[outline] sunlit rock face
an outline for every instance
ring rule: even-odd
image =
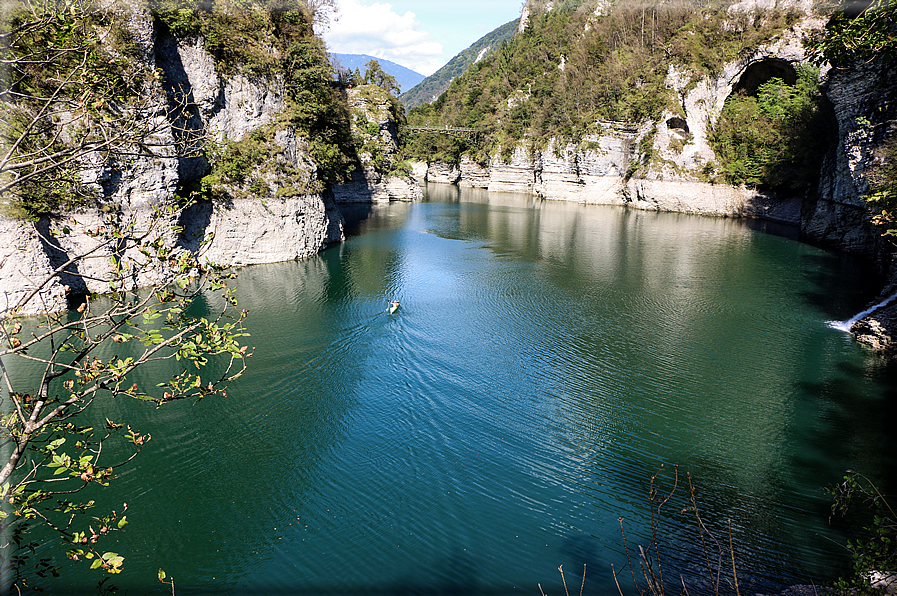
[[[92,250],[106,239],[99,233],[108,217],[146,227],[151,222],[155,208],[173,203],[178,190],[209,172],[209,163],[200,151],[186,157],[175,156],[174,141],[184,145],[201,142],[204,133],[213,141],[239,140],[260,127],[273,124],[284,106],[285,92],[280,77],[251,80],[240,74],[224,78],[216,71],[214,58],[205,51],[201,37],[177,38],[158,25],[145,7],[136,3],[113,8],[121,13],[137,47],[136,58],[162,74],[149,92],[159,108],[148,115],[156,131],[153,141],[159,148],[151,154],[138,154],[124,163],[110,162],[91,155],[82,162],[80,176],[98,195],[96,206],[46,217],[34,224],[0,217],[0,312],[13,308],[32,289],[73,256]],[[343,220],[331,194],[307,191],[317,178],[317,168],[307,153],[307,142],[286,125],[272,136],[279,150],[273,161],[288,166],[260,174],[262,196],[252,196],[237,187],[228,201],[203,202],[158,220],[155,232],[173,252],[190,250],[216,262],[234,264],[267,263],[307,257],[344,238]],[[80,263],[73,273],[52,281],[19,310],[23,315],[65,310],[69,295],[108,291],[110,247],[96,251],[96,258]],[[128,281],[134,287],[163,283],[171,276],[163,261],[142,270]],[[188,113],[172,122],[166,117],[166,105],[186,104]],[[143,257],[135,251],[120,256],[140,261]],[[291,172],[288,176],[277,173],[278,169]]]
[[[429,182],[452,184],[458,183],[461,177],[461,170],[459,166],[452,164],[446,164],[437,162],[433,162],[428,165],[426,177]]]
[[[334,185],[332,192],[337,203],[363,203],[422,200],[423,192],[411,173],[395,173],[393,169],[397,164],[398,143],[397,124],[389,108],[390,99],[386,91],[374,85],[365,85],[348,91],[348,102],[352,119],[351,126],[353,137],[361,140],[358,149],[359,167],[352,172],[352,180],[347,184]]]
[[[488,165],[480,164],[467,156],[463,155],[459,166],[460,172],[460,176],[457,183],[461,186],[476,188],[488,188],[491,180],[491,173]]]
[[[894,64],[879,60],[868,63],[859,63],[847,68],[832,69],[826,94],[831,103],[838,123],[838,139],[836,145],[828,154],[822,168],[819,193],[816,201],[806,209],[803,226],[808,237],[835,247],[872,256],[878,255],[882,248],[878,235],[868,223],[869,217],[862,197],[869,192],[869,177],[876,165],[881,163],[883,143],[897,131],[897,78],[894,74]]]

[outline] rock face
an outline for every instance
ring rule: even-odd
[[[28,302],[27,315],[43,311],[56,311],[66,308],[66,292],[60,280],[54,277],[45,287],[39,287],[53,268],[48,255],[54,250],[43,245],[49,244],[49,239],[43,239],[35,224],[0,218],[0,272],[0,311],[4,312],[11,309],[33,291],[41,290],[36,297]]]
[[[875,61],[830,71],[827,94],[832,103],[838,123],[838,143],[829,154],[823,167],[818,200],[807,206],[804,217],[804,231],[808,238],[848,251],[880,258],[883,245],[870,225],[866,206],[862,198],[869,191],[869,178],[884,141],[897,133],[897,78],[894,74],[893,64]]]
[[[638,139],[645,131],[608,130],[605,134],[588,136],[582,143],[560,146],[554,141],[533,157],[524,147],[517,147],[507,162],[497,153],[487,168],[465,157],[459,166],[440,163],[430,163],[425,178],[429,181],[486,189],[491,191],[525,193],[553,200],[563,200],[591,204],[624,205],[638,209],[654,211],[669,211],[723,217],[758,217],[786,223],[799,224],[802,200],[794,198],[779,199],[750,189],[721,184],[712,184],[684,177],[672,177],[665,179],[659,175],[643,178],[627,178],[627,169],[638,157],[636,148]]]
[[[460,183],[461,178],[461,171],[460,167],[453,164],[447,164],[435,162],[429,165],[426,175],[426,180],[430,182],[452,184]],[[472,184],[467,185],[472,186]]]
[[[360,203],[421,200],[423,191],[410,175],[398,175],[389,173],[397,164],[398,140],[395,117],[390,112],[390,98],[385,91],[374,85],[365,85],[349,90],[348,101],[352,119],[351,126],[353,135],[356,139],[360,169],[356,169],[352,174],[352,182],[334,186],[332,190],[336,203]]]
[[[804,207],[803,231],[808,239],[873,258],[887,278],[887,286],[872,304],[880,304],[897,291],[897,267],[894,260],[894,246],[882,238],[869,224],[869,215],[861,197],[869,191],[870,174],[885,160],[882,150],[885,142],[897,136],[897,77],[893,63],[879,59],[868,63],[853,64],[846,68],[831,70],[827,94],[833,105],[838,122],[838,143],[829,154],[823,167],[818,199]],[[897,352],[897,300],[892,300],[856,323],[852,331],[859,340],[880,351]]]
[[[183,212],[179,222],[185,231],[180,237],[180,245],[190,250],[201,251],[203,258],[215,263],[230,265],[246,265],[277,262],[305,258],[318,252],[326,245],[343,237],[342,217],[336,207],[321,200],[309,200],[309,195],[260,201],[254,198],[238,198],[227,204],[200,203]],[[206,237],[213,238],[206,247],[200,248],[200,241]]]
[[[34,224],[0,217],[0,313],[10,309],[68,259],[98,246],[108,237],[101,233],[109,217],[120,223],[135,222],[139,230],[151,225],[155,208],[171,204],[178,188],[205,175],[210,167],[202,155],[179,159],[173,152],[173,142],[190,145],[205,131],[214,139],[238,141],[259,127],[272,124],[286,101],[282,82],[278,78],[251,80],[239,74],[225,79],[216,72],[214,59],[206,53],[198,36],[179,40],[157,25],[144,7],[131,6],[125,16],[141,58],[149,68],[158,69],[164,74],[155,93],[172,103],[187,103],[190,113],[174,122],[163,122],[156,139],[161,148],[152,154],[137,156],[125,164],[84,162],[81,179],[94,187],[101,198],[96,207],[44,218]],[[202,258],[231,265],[273,262],[307,257],[344,238],[342,217],[331,195],[301,190],[316,179],[316,167],[307,154],[305,142],[286,126],[275,132],[277,170],[288,170],[304,182],[295,188],[274,174],[266,174],[262,182],[268,197],[251,197],[237,191],[230,200],[200,203],[155,221],[156,233],[171,251],[202,251]],[[52,280],[19,311],[24,314],[59,311],[67,307],[67,295],[108,291],[110,245],[97,249],[96,258],[80,262],[74,274]],[[163,264],[149,268],[129,281],[135,287],[165,282],[169,275]],[[140,260],[141,255],[125,253],[118,256]]]
[[[460,186],[476,188],[488,188],[491,180],[491,173],[489,167],[478,163],[465,155],[461,157],[459,176],[457,182]]]

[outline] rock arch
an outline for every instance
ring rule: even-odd
[[[792,62],[780,58],[768,57],[749,65],[744,71],[732,90],[733,93],[742,93],[746,95],[756,95],[759,86],[774,78],[779,78],[789,85],[795,84],[797,80],[797,72]]]

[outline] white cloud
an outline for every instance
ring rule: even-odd
[[[340,0],[338,15],[322,33],[330,51],[340,53],[367,54],[395,62],[426,75],[433,74],[443,63],[444,46],[433,40],[429,32],[419,30],[420,25],[414,13],[409,11],[401,15],[393,11],[392,4],[376,2],[368,6],[356,0]]]

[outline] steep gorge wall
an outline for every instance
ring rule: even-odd
[[[807,33],[822,28],[826,19],[813,14],[808,2],[795,1],[783,3],[801,10],[805,16],[768,43],[728,64],[714,77],[701,76],[683,66],[671,66],[664,83],[681,99],[681,112],[664,111],[651,121],[638,124],[599,122],[602,132],[586,136],[579,144],[565,144],[550,138],[545,149],[531,150],[531,141],[523,141],[505,161],[499,153],[478,169],[462,163],[454,170],[444,164],[430,164],[427,180],[474,186],[504,191],[528,193],[557,200],[568,200],[586,203],[626,205],[633,208],[729,217],[760,217],[798,225],[801,217],[800,199],[775,197],[746,188],[710,182],[704,169],[716,159],[708,141],[709,131],[719,116],[727,99],[743,80],[770,65],[791,70],[808,59],[802,40]],[[766,8],[762,3],[746,0],[732,7],[730,11],[749,11]],[[650,148],[651,159],[645,165],[645,144]],[[530,9],[539,4],[527,2]]]
[[[897,70],[893,61],[879,59],[832,70],[828,84],[827,94],[833,105],[838,122],[838,142],[829,153],[823,165],[819,194],[805,205],[802,220],[802,231],[807,239],[873,259],[886,278],[885,287],[871,305],[884,304],[856,323],[851,330],[859,340],[880,351],[897,352],[897,301],[886,302],[897,294],[897,265],[894,258],[895,246],[869,224],[869,212],[862,198],[869,192],[871,176],[886,158],[883,149],[886,142],[897,137]]]
[[[632,208],[729,217],[754,217],[795,224],[806,241],[873,259],[887,278],[887,285],[873,303],[878,304],[897,293],[897,268],[893,263],[893,248],[870,224],[870,213],[862,197],[869,191],[869,176],[883,160],[882,144],[897,133],[897,70],[893,63],[880,60],[820,72],[820,81],[836,115],[838,137],[821,166],[819,188],[815,195],[804,197],[773,196],[746,188],[708,182],[704,169],[716,159],[707,138],[727,99],[738,87],[755,87],[771,76],[786,77],[809,58],[801,40],[808,32],[822,28],[827,19],[813,13],[811,4],[796,2],[805,16],[775,39],[725,66],[719,76],[697,80],[684,67],[670,67],[665,84],[681,97],[683,111],[660,113],[655,120],[628,131],[606,127],[604,133],[588,137],[580,144],[563,146],[551,139],[546,149],[533,151],[523,143],[506,160],[496,153],[488,164],[480,165],[462,161],[460,165],[429,164],[427,180],[531,194],[556,200],[625,205]],[[897,350],[897,299],[860,321],[853,330],[860,340],[882,350]],[[640,147],[650,140],[651,162],[636,169],[642,157]],[[736,6],[749,10],[763,3],[746,0]]]
[[[276,121],[285,104],[284,82],[278,76],[252,78],[239,74],[222,77],[199,36],[175,37],[156,21],[144,5],[135,3],[125,8],[125,21],[137,48],[137,60],[162,74],[153,90],[162,105],[187,106],[187,115],[168,122],[162,109],[152,117],[161,120],[153,153],[137,155],[125,163],[104,163],[98,159],[84,162],[80,178],[98,195],[97,205],[28,222],[0,217],[0,313],[10,309],[73,256],[90,251],[108,239],[112,220],[121,226],[134,221],[138,230],[148,228],[157,208],[174,204],[177,191],[208,173],[210,165],[202,153],[178,158],[174,144],[188,144],[207,138],[214,142],[239,141],[262,126],[275,126],[274,142],[278,148],[270,163],[256,171],[266,189],[261,196],[236,186],[223,200],[203,201],[165,216],[155,232],[172,252],[191,251],[212,262],[235,265],[277,262],[307,257],[344,238],[342,216],[332,193],[302,190],[313,186],[318,174],[305,140],[289,127]],[[65,310],[70,295],[108,291],[110,247],[103,247],[71,272],[52,279],[20,312],[30,314]],[[382,191],[367,184],[370,179],[364,171],[364,188],[356,189],[355,200],[410,199],[421,193],[417,185],[385,182]],[[134,276],[130,283],[136,287],[166,282],[170,274],[161,262]],[[142,262],[142,255],[127,253],[117,256]]]

